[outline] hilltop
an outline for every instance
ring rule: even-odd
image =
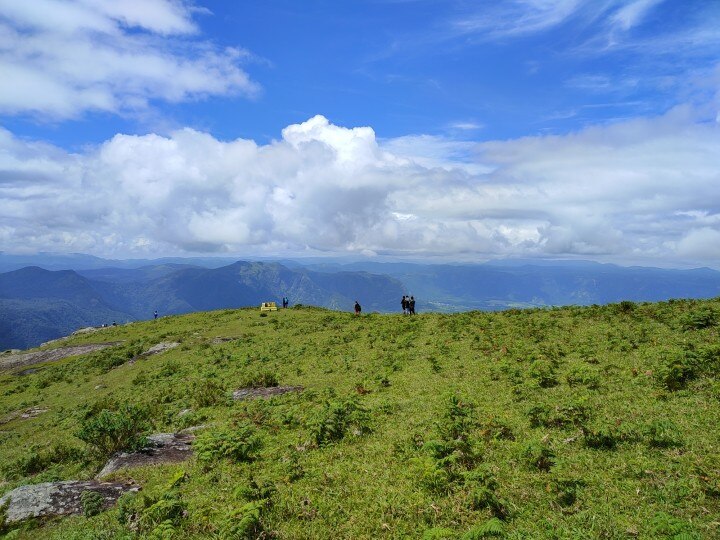
[[[715,299],[450,314],[429,313],[412,316],[372,314],[361,316],[301,306],[264,315],[255,309],[224,310],[167,317],[79,334],[49,345],[45,349],[107,343],[106,348],[49,362],[9,368],[8,354],[0,357],[0,496],[20,486],[58,480],[92,480],[115,450],[142,447],[144,435],[188,431],[193,456],[187,461],[120,470],[105,477],[119,485],[141,487],[104,511],[91,496],[83,497],[84,515],[6,525],[15,538],[463,538],[717,538],[720,534],[720,363],[720,299]]]

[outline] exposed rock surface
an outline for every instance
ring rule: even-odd
[[[253,388],[245,388],[237,390],[233,392],[233,400],[240,400],[262,398],[266,398],[291,392],[299,392],[303,390],[303,386],[279,386],[275,387]]]
[[[121,342],[107,342],[100,343],[70,346],[32,352],[18,353],[0,356],[0,370],[26,366],[46,362],[59,360],[67,357],[91,353],[97,351],[120,344]]]
[[[192,440],[196,437],[189,433],[163,433],[148,436],[148,446],[140,451],[129,453],[122,452],[113,456],[98,474],[96,478],[102,478],[121,469],[168,463],[175,463],[187,460],[192,454]]]
[[[8,493],[0,499],[0,506],[7,504],[6,519],[8,523],[16,522],[35,517],[44,517],[82,513],[82,506],[81,497],[83,492],[88,491],[98,492],[104,498],[104,508],[108,507],[115,503],[122,494],[129,491],[138,491],[140,487],[130,484],[109,482],[85,481],[70,480],[64,481],[21,486]]]
[[[144,356],[149,356],[161,353],[168,350],[173,349],[181,344],[177,342],[161,342],[151,347],[141,355]]]
[[[5,424],[9,422],[18,418],[25,419],[35,418],[41,414],[46,412],[50,409],[39,407],[32,407],[27,409],[15,411],[8,414],[0,419],[0,425]]]
[[[78,335],[97,332],[98,328],[94,327],[90,326],[92,327],[87,327],[79,329],[73,332],[72,335]]]

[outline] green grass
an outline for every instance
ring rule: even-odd
[[[0,494],[26,483],[93,477],[103,463],[97,446],[88,443],[88,427],[131,404],[142,410],[150,432],[169,431],[203,423],[197,457],[185,463],[120,472],[115,479],[133,479],[144,487],[138,496],[123,499],[119,507],[92,515],[25,524],[10,534],[18,538],[88,539],[93,538],[493,538],[720,538],[720,347],[718,319],[720,299],[693,301],[452,314],[390,315],[354,315],[311,308],[280,310],[262,318],[255,308],[199,313],[122,326],[68,339],[60,345],[125,340],[119,347],[42,366],[38,372],[23,377],[0,373],[0,417],[36,405],[50,410],[34,419],[16,419],[0,426]],[[303,386],[305,391],[249,402],[232,402],[232,390],[262,383]],[[128,364],[124,361],[159,341],[180,341],[181,347]],[[236,339],[213,344],[216,336]]]

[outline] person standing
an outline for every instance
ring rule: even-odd
[[[361,306],[357,300],[356,301],[354,307],[355,316],[356,315],[360,315],[361,313]]]
[[[157,319],[158,317],[158,312],[156,309],[154,312],[154,319]]]
[[[402,298],[401,303],[403,314],[407,314],[408,305],[408,301],[406,296],[404,295]]]
[[[410,315],[415,315],[415,301],[414,296],[411,296],[408,302],[408,307]]]

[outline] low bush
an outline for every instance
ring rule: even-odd
[[[104,502],[104,497],[99,493],[95,491],[84,491],[81,495],[81,503],[83,515],[86,517],[91,517],[97,515],[103,510]]]
[[[584,447],[603,450],[613,450],[622,441],[622,435],[615,426],[602,423],[592,427],[582,426]]]
[[[685,314],[680,320],[680,324],[683,330],[697,330],[714,326],[718,320],[718,314],[716,310],[709,306],[703,306]]]
[[[199,408],[212,406],[226,401],[226,389],[219,381],[212,377],[204,377],[193,382],[190,390],[191,401],[194,406]]]
[[[144,435],[150,427],[148,410],[140,406],[129,404],[123,404],[116,411],[103,409],[83,422],[80,429],[76,432],[76,436],[90,446],[92,452],[101,458],[107,457],[118,451],[129,451],[138,450],[147,444]]]
[[[550,470],[554,465],[556,456],[554,452],[547,443],[541,440],[534,439],[529,441],[521,447],[521,456],[526,465],[531,468],[546,472]]]
[[[648,442],[651,447],[658,448],[666,448],[683,446],[682,435],[678,426],[669,420],[663,419],[656,419],[649,424],[646,431],[648,438]]]
[[[279,383],[277,376],[275,373],[268,370],[257,370],[246,374],[241,380],[240,385],[243,388],[262,388],[277,387]]]
[[[344,401],[327,401],[321,410],[316,413],[309,423],[310,435],[315,444],[320,446],[343,439],[349,433],[360,435],[369,432],[369,415],[367,410],[360,404],[355,397]]]
[[[578,492],[585,484],[583,480],[572,478],[557,478],[552,481],[551,486],[552,490],[555,494],[556,500],[561,507],[568,507],[574,505],[577,500]]]
[[[496,518],[491,518],[491,519],[481,524],[475,526],[462,535],[461,540],[477,540],[494,537],[502,537],[505,535],[503,522]]]
[[[263,529],[261,518],[264,505],[262,501],[254,501],[248,503],[237,509],[232,511],[225,519],[222,528],[221,538],[230,538],[240,540],[250,540],[262,537]]]
[[[257,451],[262,447],[262,442],[252,425],[241,425],[232,429],[228,428],[206,431],[200,434],[192,444],[198,459],[202,462],[211,462],[220,459],[228,459],[235,462],[245,462],[253,460]]]
[[[684,353],[676,353],[667,358],[658,370],[657,375],[658,380],[663,387],[671,391],[676,391],[685,388],[688,382],[696,376],[695,368]]]
[[[7,479],[16,479],[40,473],[53,465],[80,461],[85,457],[85,453],[81,448],[69,446],[63,443],[57,443],[50,448],[40,449],[35,447],[31,447],[28,452],[13,462],[2,464],[0,470]]]

